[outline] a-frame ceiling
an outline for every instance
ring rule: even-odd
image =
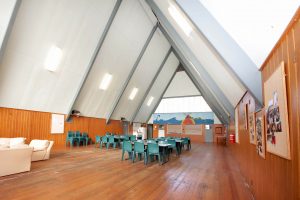
[[[195,6],[202,6],[192,1],[158,0],[79,0],[75,1],[69,0],[30,0],[24,1],[16,0],[7,15],[5,23],[0,21],[1,25],[5,24],[4,39],[0,39],[6,44],[1,46],[2,57],[0,61],[0,107],[6,107],[69,114],[74,109],[80,111],[83,116],[111,119],[119,119],[123,117],[128,121],[146,122],[155,109],[173,78],[180,63],[193,83],[220,120],[224,123],[229,123],[229,117],[234,118],[234,108],[247,89],[261,102],[261,97],[256,91],[261,91],[260,84],[256,85],[249,84],[249,79],[259,80],[260,76],[258,70],[254,71],[246,55],[236,45],[232,40],[224,42],[227,48],[231,48],[224,54],[223,47],[210,37],[209,31],[220,28],[217,22],[213,21],[211,29],[201,27],[203,21],[195,21],[199,17],[191,14],[191,3]],[[45,58],[52,45],[59,47],[63,53],[61,62],[55,72],[47,71],[44,67]],[[172,16],[169,10],[170,6],[179,12],[193,29],[188,37]],[[98,86],[106,73],[111,74],[113,78],[107,90],[100,90]],[[244,67],[246,71],[253,71],[249,77],[244,77],[237,65]],[[138,93],[132,101],[128,97],[133,88],[138,88]],[[204,19],[211,20],[209,13],[202,7]],[[147,101],[153,97],[153,102],[147,106]],[[235,55],[243,55],[243,58],[235,58]],[[220,34],[219,39],[228,35]]]

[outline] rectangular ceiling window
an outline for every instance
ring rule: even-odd
[[[112,78],[112,75],[108,73],[106,73],[103,78],[99,86],[99,89],[102,90],[106,90],[109,86],[111,82]]]
[[[130,94],[129,99],[132,100],[134,99],[138,91],[138,88],[133,88],[133,89]]]
[[[45,68],[49,71],[53,72],[56,71],[61,61],[62,55],[62,50],[56,46],[52,46],[49,51],[45,61]]]
[[[187,36],[190,36],[190,32],[191,33],[193,29],[192,28],[188,22],[175,6],[171,5],[168,9],[169,12],[172,17],[181,28]]]
[[[148,101],[147,104],[147,106],[150,106],[152,103],[154,99],[154,98],[155,97],[151,96]]]

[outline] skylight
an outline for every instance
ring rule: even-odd
[[[133,88],[132,92],[130,94],[129,99],[132,100],[133,100],[138,92],[138,88]]]
[[[110,84],[112,79],[112,75],[108,73],[106,73],[103,78],[99,86],[99,89],[104,90],[106,90]]]
[[[155,97],[151,96],[148,101],[147,104],[147,106],[150,106],[152,103],[154,99],[154,98]]]
[[[178,10],[175,6],[171,5],[168,9],[168,10],[170,14],[176,22],[182,29],[187,36],[190,36],[190,32],[191,33],[193,29],[192,28],[188,22],[185,18]]]
[[[62,50],[56,46],[53,45],[50,49],[46,58],[45,63],[45,68],[49,71],[53,72],[56,71],[60,63],[62,56]]]

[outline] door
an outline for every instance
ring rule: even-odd
[[[211,125],[205,125],[205,142],[209,143],[213,142],[213,136],[212,129]]]
[[[153,138],[153,124],[148,124],[147,127],[147,140],[149,138]]]

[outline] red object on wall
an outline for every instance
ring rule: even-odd
[[[235,143],[235,134],[230,134],[230,135],[229,139],[230,143]]]

